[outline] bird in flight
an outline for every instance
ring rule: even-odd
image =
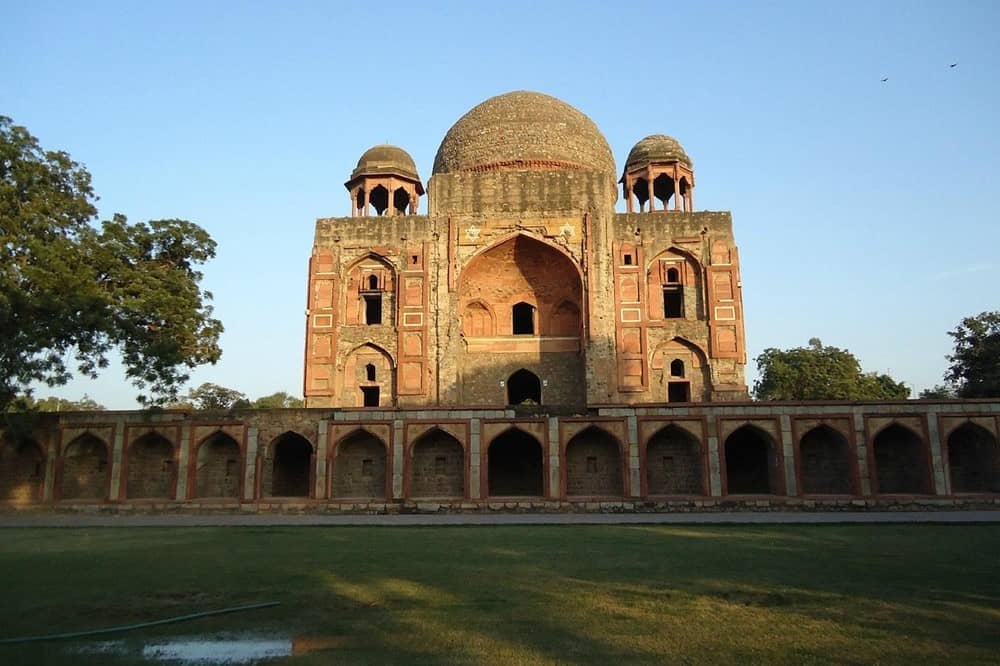
[[[956,67],[958,63],[957,62],[949,65],[950,68],[952,68]]]
[[[888,77],[885,77],[880,80],[884,83],[888,81]]]

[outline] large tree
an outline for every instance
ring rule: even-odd
[[[300,398],[291,395],[284,391],[280,391],[269,395],[260,397],[253,401],[250,406],[254,408],[265,409],[300,408],[304,406],[304,401]]]
[[[214,363],[221,355],[218,340],[223,325],[212,317],[211,294],[201,289],[199,266],[215,255],[215,243],[203,229],[187,221],[172,219],[131,224],[120,214],[97,225],[90,173],[64,152],[43,150],[34,136],[7,117],[0,116],[0,410],[11,404],[18,393],[30,393],[31,383],[65,384],[76,370],[89,378],[107,366],[111,351],[118,352],[143,404],[161,404],[176,397],[178,388],[187,378],[186,370],[205,363]]]
[[[959,398],[993,398],[1000,397],[1000,311],[993,311],[966,318],[949,334],[954,340],[954,353],[946,358],[952,363],[945,375],[945,380],[954,387]]]
[[[875,373],[864,373],[857,358],[847,350],[823,345],[819,339],[814,338],[809,341],[809,346],[785,350],[769,348],[756,358],[759,377],[754,386],[755,397],[760,400],[870,400],[907,399],[911,391],[903,382],[898,382],[887,375]]]

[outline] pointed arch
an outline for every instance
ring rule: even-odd
[[[6,438],[0,436],[0,502],[7,501],[18,503],[28,503],[41,501],[45,474],[45,455],[43,449],[33,437]]]
[[[548,319],[549,323],[549,330],[543,332],[543,334],[562,337],[579,336],[581,332],[582,321],[580,307],[575,303],[568,300],[563,300],[553,309],[552,313]]]
[[[650,355],[649,364],[659,385],[662,397],[667,402],[696,402],[710,400],[712,390],[710,367],[707,353],[700,345],[680,336],[676,336],[655,346]]]
[[[416,498],[464,498],[467,494],[465,449],[460,441],[449,433],[435,426],[423,433],[408,446],[407,465],[408,496]]]
[[[330,495],[332,498],[381,499],[387,498],[388,464],[388,447],[382,439],[364,427],[358,427],[338,440],[331,449],[330,460],[332,467]]]
[[[226,499],[239,499],[241,495],[244,465],[243,447],[230,435],[219,429],[205,437],[197,444],[193,455],[194,473],[194,497],[199,498]]]
[[[145,433],[132,442],[126,450],[125,471],[126,482],[125,497],[129,499],[173,499],[176,488],[178,471],[177,464],[177,450],[175,444],[161,434],[154,431]]]
[[[871,450],[873,482],[873,486],[875,494],[931,494],[931,482],[927,449],[925,440],[910,428],[896,421],[892,421],[877,431],[872,438]]]
[[[311,440],[292,430],[288,430],[274,438],[266,447],[266,455],[263,461],[261,479],[263,497],[311,498],[315,475],[315,450]]]
[[[552,250],[556,251],[562,255],[574,266],[581,281],[583,278],[583,272],[578,262],[568,250],[556,244],[533,232],[526,230],[518,230],[499,237],[489,244],[479,249],[468,258],[461,272],[463,274],[468,267],[473,264],[476,259],[485,254],[510,241],[519,238],[524,238],[541,244]]]
[[[624,448],[618,439],[606,430],[596,425],[590,425],[570,439],[565,445],[564,454],[566,469],[566,496],[589,497],[621,497],[625,494],[624,475]]]
[[[546,492],[546,466],[542,443],[531,434],[515,426],[511,426],[494,437],[485,448],[487,477],[485,486],[489,497],[542,497]]]
[[[510,375],[506,381],[508,405],[518,405],[527,402],[532,402],[538,405],[542,404],[541,380],[536,374],[522,367]]]
[[[462,309],[462,332],[465,337],[491,337],[495,335],[496,327],[496,314],[487,302],[480,298],[476,298],[466,303]]]
[[[351,261],[344,272],[344,287],[342,291],[342,310],[345,324],[352,325],[390,326],[395,324],[395,285],[398,272],[396,266],[383,255],[370,251]]]
[[[826,424],[821,423],[807,431],[798,441],[798,456],[799,486],[801,494],[809,495],[818,494],[856,494],[856,488],[851,461],[851,447],[846,437],[841,432]]]
[[[781,452],[773,437],[760,427],[751,423],[745,423],[730,434],[726,439],[723,446],[724,494],[767,494],[776,495],[783,493]]]
[[[1000,458],[997,437],[987,429],[971,421],[967,421],[948,433],[945,443],[952,493],[1000,493]]]
[[[694,434],[676,424],[669,424],[657,431],[645,445],[644,466],[646,487],[645,495],[707,495],[706,488],[705,458],[702,443]]]
[[[64,449],[60,467],[60,498],[67,499],[94,500],[107,498],[110,477],[109,448],[106,442],[92,433],[88,432],[75,438]]]
[[[342,406],[353,407],[367,407],[392,406],[395,400],[396,372],[396,362],[392,355],[377,343],[367,341],[357,345],[345,355],[342,372],[341,395],[344,402]],[[375,367],[373,373],[369,366]]]

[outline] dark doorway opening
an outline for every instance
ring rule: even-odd
[[[368,325],[378,325],[382,323],[382,294],[367,294],[363,296],[365,304],[365,323]]]
[[[806,433],[800,443],[800,460],[802,479],[802,493],[807,494],[851,494],[853,489],[848,443],[844,436],[829,426],[819,426]]]
[[[273,444],[272,496],[281,497],[306,497],[310,495],[309,488],[312,452],[312,445],[302,437],[293,433],[285,433]]]
[[[507,384],[508,392],[508,404],[513,405],[517,405],[530,401],[536,404],[541,404],[541,383],[538,377],[533,373],[525,369],[521,369],[512,374],[508,380]]]
[[[534,324],[534,307],[527,303],[518,303],[513,306],[512,324],[513,334],[517,335],[524,334],[531,335],[535,333]]]
[[[509,430],[493,440],[488,449],[488,495],[493,496],[542,496],[544,491],[542,447],[535,438],[519,430]]]
[[[380,404],[380,388],[376,386],[377,387],[360,387],[363,395],[363,407],[378,407]]]
[[[683,296],[682,287],[678,286],[663,288],[664,312],[664,318],[683,318]]]
[[[668,402],[690,402],[690,383],[685,381],[674,381],[668,383]]]
[[[725,449],[727,484],[726,494],[770,494],[777,490],[777,459],[774,444],[765,433],[751,426],[743,426],[730,435],[725,442]]]
[[[952,492],[959,493],[973,493],[1000,492],[1000,474],[998,474],[998,462],[997,441],[993,434],[982,427],[973,423],[965,423],[954,431],[947,439],[949,467],[951,476]]]
[[[898,424],[892,424],[878,434],[873,443],[878,489],[878,493],[885,494],[901,493],[906,494],[929,494],[929,479],[923,442],[914,432]]]

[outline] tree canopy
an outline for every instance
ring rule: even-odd
[[[41,382],[53,386],[66,383],[73,376],[73,364],[78,372],[91,378],[108,365],[108,355],[117,350],[142,404],[157,405],[176,398],[178,389],[188,378],[187,369],[218,360],[222,352],[217,342],[223,325],[212,316],[211,294],[201,289],[198,266],[215,256],[215,243],[205,231],[189,221],[170,219],[131,224],[120,214],[96,225],[97,210],[89,172],[64,152],[43,150],[36,138],[9,118],[0,116],[0,410],[11,404],[20,392],[30,395],[32,383]]]
[[[954,352],[946,358],[952,363],[945,375],[945,379],[955,390],[959,398],[991,398],[1000,397],[1000,311],[991,311],[964,318],[954,330],[949,332],[954,341]]]
[[[911,389],[887,375],[875,373],[864,373],[857,358],[847,350],[823,345],[819,339],[814,338],[809,341],[809,346],[785,350],[769,348],[756,358],[759,377],[754,386],[754,396],[760,400],[870,400],[907,399]]]
[[[207,410],[228,410],[244,408],[263,409],[276,409],[304,407],[304,401],[283,391],[279,391],[250,401],[244,393],[237,390],[212,383],[204,383],[199,386],[190,390],[182,400],[168,404],[167,408],[178,409]]]

